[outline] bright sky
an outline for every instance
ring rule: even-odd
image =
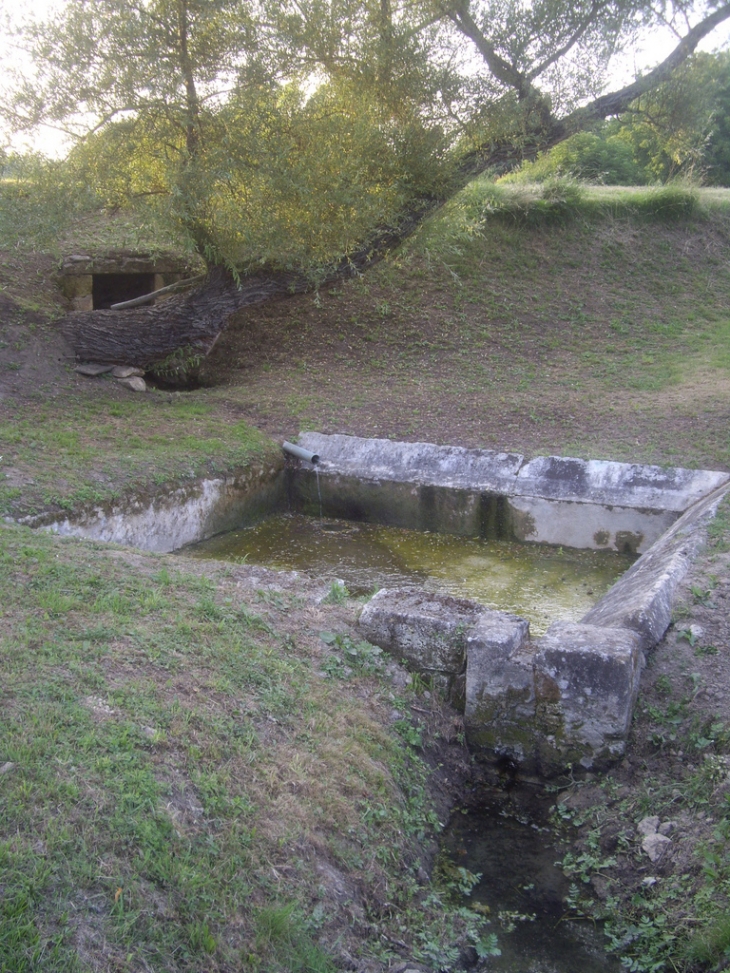
[[[25,9],[15,0],[0,0],[0,93],[5,84],[10,72],[17,70],[30,72],[32,65],[24,63],[22,52],[18,51],[8,33],[8,28],[20,24],[30,12],[32,19],[42,20],[64,5],[67,0],[35,0]],[[51,157],[62,157],[68,146],[62,135],[49,128],[44,129],[32,137],[14,136],[5,129],[0,120],[0,146],[6,145],[18,150],[30,149],[42,152]]]
[[[612,88],[631,82],[637,72],[649,69],[665,58],[676,44],[676,38],[668,30],[653,32],[640,48],[628,54],[615,65]],[[8,26],[22,21],[27,14],[15,0],[0,0],[0,94],[5,80],[13,69],[31,71],[31,66],[23,63],[22,53],[15,48],[7,30]],[[26,148],[39,151],[51,157],[61,157],[71,144],[61,133],[50,128],[44,128],[31,137],[10,134],[0,123],[0,146],[5,145],[21,151]],[[711,51],[727,47],[730,42],[730,25],[725,24],[706,38],[699,50]],[[42,19],[65,4],[68,0],[33,0],[31,8],[33,19]]]

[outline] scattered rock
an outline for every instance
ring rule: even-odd
[[[393,685],[396,689],[401,690],[405,688],[409,683],[410,677],[407,671],[402,667],[391,662],[386,667],[386,673],[390,678]]]
[[[116,711],[102,698],[94,696],[88,696],[81,700],[82,704],[92,711],[97,717],[104,718],[117,715]]]
[[[660,823],[660,818],[657,816],[648,816],[638,823],[637,828],[639,833],[645,836],[649,836],[654,834],[658,831]]]
[[[90,377],[94,377],[113,371],[114,365],[110,365],[91,363],[77,365],[75,368],[75,372]]]
[[[145,392],[147,388],[144,379],[138,376],[134,376],[127,378],[121,378],[117,379],[118,382],[133,391],[138,392]]]
[[[119,379],[123,379],[133,377],[142,377],[145,370],[131,366],[115,366],[112,370],[112,377]]]
[[[675,830],[676,826],[676,822],[670,820],[662,823],[657,830],[660,835],[668,836],[671,832]]]
[[[653,863],[658,862],[665,854],[671,842],[669,838],[658,833],[654,833],[646,836],[642,842],[641,848],[648,856]]]
[[[16,765],[12,762],[7,761],[0,768],[0,775],[8,774]]]

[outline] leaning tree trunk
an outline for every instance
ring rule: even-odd
[[[60,322],[60,330],[72,349],[78,362],[131,365],[173,380],[182,380],[193,371],[212,348],[231,316],[242,308],[301,293],[358,274],[413,232],[428,212],[433,210],[440,201],[424,201],[406,216],[397,227],[384,230],[357,251],[349,255],[315,281],[305,273],[271,271],[243,277],[238,284],[228,271],[215,267],[207,276],[202,286],[184,296],[177,295],[157,305],[122,309],[104,309],[70,314]]]
[[[231,275],[217,267],[208,276],[200,288],[184,296],[175,296],[157,305],[123,310],[96,310],[68,315],[61,323],[61,331],[73,350],[77,361],[131,365],[145,369],[177,370],[184,360],[198,361],[207,355],[230,316],[242,307],[266,301],[278,295],[305,289],[304,277],[299,283],[292,275],[276,274],[246,278],[238,288]]]

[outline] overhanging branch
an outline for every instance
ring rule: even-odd
[[[589,104],[578,109],[562,120],[556,120],[546,148],[557,143],[570,135],[583,130],[594,122],[622,113],[639,97],[669,80],[674,71],[695,51],[700,42],[722,23],[730,18],[730,4],[724,4],[689,31],[680,41],[667,58],[647,74],[621,89],[599,97]]]

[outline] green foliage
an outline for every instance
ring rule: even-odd
[[[332,582],[330,589],[326,597],[326,600],[332,603],[337,604],[345,602],[350,595],[350,594],[345,584],[337,580]]]
[[[423,746],[423,736],[421,728],[410,721],[406,719],[396,720],[394,726],[396,731],[400,734],[404,741],[412,747],[419,749]]]
[[[675,71],[670,81],[638,100],[621,121],[611,123],[607,130],[630,147],[637,165],[641,167],[649,180],[665,182],[680,175],[692,175],[710,185],[728,185],[730,178],[730,128],[728,122],[728,111],[730,107],[730,53],[695,54]]]
[[[184,0],[172,6],[161,0],[120,5],[97,1],[69,5],[49,20],[26,28],[25,40],[40,69],[32,84],[18,81],[13,117],[64,123],[84,135],[65,163],[37,164],[32,179],[18,172],[5,188],[8,230],[19,229],[36,206],[40,222],[58,235],[78,214],[100,208],[131,210],[140,227],[180,242],[210,263],[241,270],[267,265],[313,269],[337,260],[365,241],[375,227],[389,225],[414,198],[434,192],[445,176],[440,170],[445,143],[438,126],[429,125],[405,104],[398,117],[385,110],[375,88],[341,73],[318,77],[318,87],[305,93],[296,71],[282,71],[292,54],[276,46],[271,28],[265,45],[260,43],[263,26],[244,5],[232,0]],[[86,132],[94,115],[104,120]]]
[[[720,503],[715,517],[708,526],[708,535],[711,546],[717,553],[730,550],[730,496],[726,495]]]
[[[337,633],[321,632],[320,639],[333,650],[323,664],[322,669],[331,678],[346,679],[357,672],[374,672],[382,668],[382,649],[363,640],[355,640],[350,636]]]
[[[67,166],[62,162],[49,160],[34,154],[10,155],[0,148],[0,237],[3,247],[18,246],[25,250],[46,250],[57,244],[59,235],[75,220],[98,208],[99,202],[93,184],[81,185],[69,177]]]
[[[570,113],[598,89],[615,51],[658,18],[639,2],[588,5],[544,0],[521,4],[474,0],[463,12],[434,6],[429,0],[346,0],[339,4],[261,2],[253,6],[233,0],[137,0],[121,5],[102,0],[65,4],[46,21],[28,23],[18,38],[37,68],[31,77],[20,76],[0,112],[18,128],[59,125],[79,139],[67,162],[25,176],[9,169],[3,191],[7,230],[19,237],[31,214],[56,237],[73,219],[101,208],[130,215],[142,232],[154,231],[214,264],[246,273],[262,266],[309,270],[313,278],[421,206],[451,193],[453,164],[474,148],[508,147],[508,159],[529,154],[555,134],[557,119]],[[621,133],[606,139],[584,133],[536,164],[535,179],[565,175],[611,183],[637,179],[634,142],[652,157],[638,166],[657,168],[644,136]],[[685,89],[706,88],[700,60],[674,83],[673,104],[687,104]],[[538,224],[567,218],[556,198],[532,204],[524,215]],[[714,68],[704,71],[715,87],[701,104],[719,105],[725,92]],[[692,118],[707,117],[706,108],[694,106]],[[719,133],[721,109],[709,111]],[[707,138],[707,124],[691,123]],[[671,173],[689,168],[683,160]]]
[[[445,206],[420,234],[417,245],[427,251],[445,256],[450,253],[461,253],[466,246],[483,253],[484,238],[495,222],[509,227],[530,228],[566,225],[588,208],[583,189],[571,180],[554,180],[541,184],[523,185],[481,178],[472,182]]]
[[[639,191],[631,195],[628,205],[634,216],[663,222],[672,223],[690,219],[700,213],[699,195],[692,186],[680,183],[674,183],[663,186]]]
[[[680,783],[667,768],[659,778],[647,776],[638,789],[613,792],[610,777],[600,785],[607,798],[580,804],[580,811],[557,805],[559,821],[582,829],[579,852],[569,851],[563,859],[563,869],[576,880],[567,899],[568,908],[576,915],[603,922],[609,946],[630,973],[662,973],[666,970],[696,973],[700,970],[726,970],[730,956],[730,928],[727,920],[730,889],[730,860],[727,855],[727,841],[730,836],[730,807],[725,786],[729,762],[730,732],[722,721],[712,718],[700,720],[691,711],[688,698],[668,702],[666,712],[650,706],[644,710],[652,721],[672,727],[672,748],[696,755]],[[707,820],[708,826],[703,839],[685,845],[681,867],[658,868],[626,886],[626,858],[640,855],[642,836],[636,827],[645,816],[655,814],[661,818]],[[688,841],[680,829],[671,841]],[[596,880],[607,895],[595,896]],[[603,850],[608,839],[612,852],[609,856]]]
[[[730,185],[730,54],[724,52],[715,54],[695,54],[677,69],[670,80],[636,101],[622,117],[602,124],[592,132],[579,132],[546,152],[540,153],[535,161],[524,163],[519,171],[506,178],[520,182],[539,182],[556,177],[568,177],[595,184],[616,185],[640,185],[652,183],[666,183],[679,177],[689,177],[708,185]]]
[[[708,924],[707,927],[693,934],[686,946],[686,957],[690,964],[706,969],[727,969],[730,964],[730,914],[719,916]]]
[[[163,361],[155,364],[153,371],[155,375],[172,384],[183,384],[192,378],[203,360],[203,356],[189,345],[177,349]]]
[[[39,409],[34,420],[22,409],[7,412],[0,424],[4,461],[23,469],[35,467],[34,482],[20,491],[0,487],[0,513],[37,511],[53,504],[68,510],[117,499],[122,488],[143,491],[156,483],[185,480],[247,465],[254,458],[273,453],[272,443],[244,422],[229,423],[207,404],[178,393],[164,397],[149,396],[125,402],[106,399],[102,388],[91,398],[77,397],[66,411]],[[95,467],[102,475],[90,473]]]
[[[504,182],[541,182],[558,178],[568,178],[594,184],[613,185],[633,185],[648,182],[647,178],[641,166],[636,162],[630,145],[618,135],[608,136],[591,132],[581,132],[571,137],[547,152],[540,153],[536,161],[524,163],[517,173],[505,178]]]

